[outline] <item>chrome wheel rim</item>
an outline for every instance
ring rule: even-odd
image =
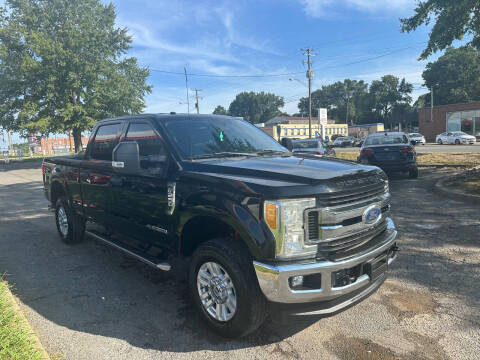
[[[57,220],[59,228],[60,231],[62,235],[67,236],[68,232],[68,220],[66,212],[64,208],[60,206],[57,212]]]
[[[199,296],[203,306],[207,313],[217,321],[226,322],[233,318],[235,314],[237,306],[237,300],[236,291],[232,279],[224,268],[216,262],[205,262],[199,269],[197,275],[197,287]]]

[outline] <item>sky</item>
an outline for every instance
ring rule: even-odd
[[[218,104],[226,108],[240,91],[272,92],[285,98],[285,111],[291,114],[297,112],[298,98],[307,95],[304,59],[301,48],[314,48],[313,66],[314,72],[313,89],[347,78],[370,81],[387,74],[393,74],[414,84],[414,98],[425,92],[421,75],[426,63],[416,61],[428,38],[428,30],[423,27],[411,34],[401,33],[399,19],[413,14],[416,0],[391,0],[387,2],[375,0],[253,0],[220,1],[138,0],[134,2],[126,0],[115,0],[118,26],[127,27],[133,39],[132,47],[127,55],[137,57],[141,65],[150,67],[151,73],[148,81],[153,87],[152,94],[146,97],[146,112],[188,112],[184,68],[189,72],[188,80],[190,111],[194,111],[194,88],[201,89],[200,112],[211,113]]]
[[[369,0],[189,0],[113,0],[117,16],[117,26],[128,28],[133,41],[127,55],[137,57],[140,65],[150,68],[151,74],[147,82],[153,86],[152,93],[146,97],[146,113],[188,112],[184,67],[189,74],[188,81],[190,112],[194,111],[194,88],[200,89],[200,113],[211,113],[218,104],[226,108],[238,93],[244,91],[271,92],[284,97],[286,105],[282,110],[291,114],[297,112],[298,98],[308,95],[302,49],[308,47],[314,49],[313,65],[314,75],[312,90],[348,78],[370,82],[387,74],[393,74],[414,84],[413,99],[426,92],[421,75],[427,62],[417,60],[428,39],[428,28],[422,27],[409,34],[400,32],[400,18],[412,15],[417,0],[391,0],[387,1]],[[435,60],[437,54],[428,60]]]

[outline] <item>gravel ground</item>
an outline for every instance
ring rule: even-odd
[[[227,341],[211,333],[200,321],[185,294],[185,284],[180,279],[182,274],[157,272],[90,239],[77,246],[68,246],[61,243],[57,236],[52,213],[47,211],[47,204],[41,189],[41,170],[18,169],[0,172],[0,273],[6,273],[6,279],[14,285],[14,292],[21,301],[21,306],[47,351],[57,359],[266,359],[478,359],[480,345],[480,205],[470,205],[442,198],[432,192],[434,181],[454,170],[421,170],[419,180],[392,178],[393,216],[400,234],[401,255],[390,271],[390,277],[378,292],[360,304],[336,316],[311,322],[278,326],[268,322],[259,331],[242,340]]]

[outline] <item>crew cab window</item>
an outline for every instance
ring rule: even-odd
[[[119,123],[115,124],[104,125],[100,126],[97,131],[94,139],[91,145],[90,158],[98,160],[112,161],[112,154],[114,149],[118,142],[118,136],[121,125],[122,124]]]
[[[149,124],[141,123],[130,123],[126,136],[126,141],[135,141],[139,144],[140,162],[141,168],[147,170],[151,173],[158,173],[163,169],[166,163],[167,155],[162,139],[160,137]]]

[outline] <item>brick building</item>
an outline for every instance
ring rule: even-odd
[[[436,106],[433,107],[433,112],[432,116],[430,107],[423,108],[419,110],[419,132],[425,136],[427,140],[433,142],[436,136],[437,135],[447,131],[462,131],[466,133],[480,138],[480,102],[472,102],[470,103],[455,104]]]

